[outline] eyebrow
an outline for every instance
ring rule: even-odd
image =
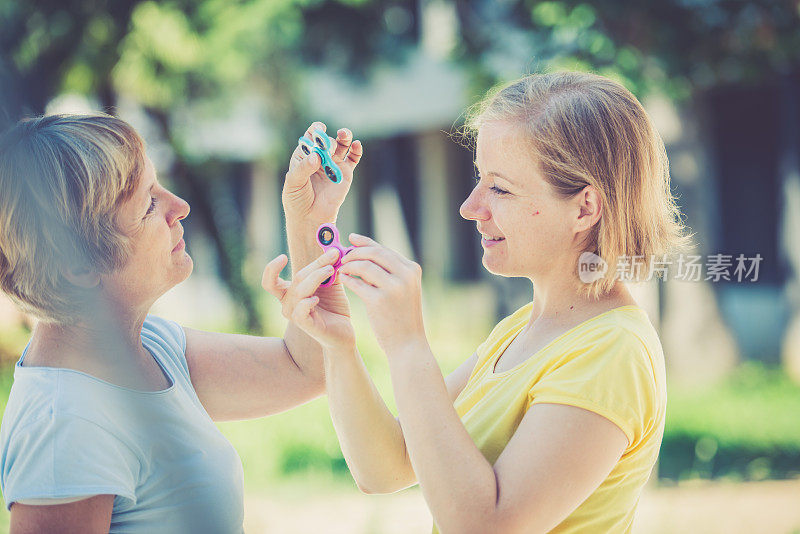
[[[486,173],[486,176],[495,177],[500,178],[512,185],[516,186],[520,185],[513,180],[504,175],[494,171],[490,171]]]

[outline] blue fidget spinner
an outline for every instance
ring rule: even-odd
[[[320,157],[322,168],[326,176],[334,183],[340,183],[343,178],[342,172],[336,163],[332,159],[331,155],[332,147],[332,142],[325,132],[315,128],[312,133],[313,141],[304,136],[299,138],[299,146],[305,155],[309,155],[315,151]]]

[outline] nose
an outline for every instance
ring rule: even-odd
[[[170,214],[169,224],[170,226],[187,217],[190,211],[190,206],[186,201],[170,192],[172,204]]]
[[[490,217],[490,213],[483,200],[483,195],[480,191],[480,186],[474,188],[470,194],[460,207],[459,212],[462,217],[467,220],[486,220]]]

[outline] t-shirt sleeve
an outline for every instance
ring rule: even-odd
[[[179,324],[173,321],[150,315],[145,320],[142,331],[142,336],[162,355],[168,359],[171,366],[179,370],[185,379],[189,380],[190,375],[187,361],[185,356],[186,348],[186,337],[185,332]]]
[[[90,495],[113,494],[129,500],[131,505],[136,503],[135,490],[140,467],[137,458],[125,444],[106,430],[94,423],[74,415],[44,416],[14,432],[6,448],[2,476],[4,501],[8,510],[16,500],[35,499],[57,499]]]
[[[657,391],[650,358],[645,345],[635,334],[621,327],[614,327],[593,333],[586,342],[562,355],[545,375],[533,385],[528,394],[527,407],[540,403],[551,403],[575,406],[597,413],[614,423],[625,433],[630,449],[640,441],[645,429],[655,416],[656,399]]]

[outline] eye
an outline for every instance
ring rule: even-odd
[[[510,193],[496,186],[493,186],[489,189],[499,195],[506,195]]]
[[[149,216],[154,210],[156,206],[157,201],[155,197],[151,197],[151,203],[145,215],[145,216]]]

